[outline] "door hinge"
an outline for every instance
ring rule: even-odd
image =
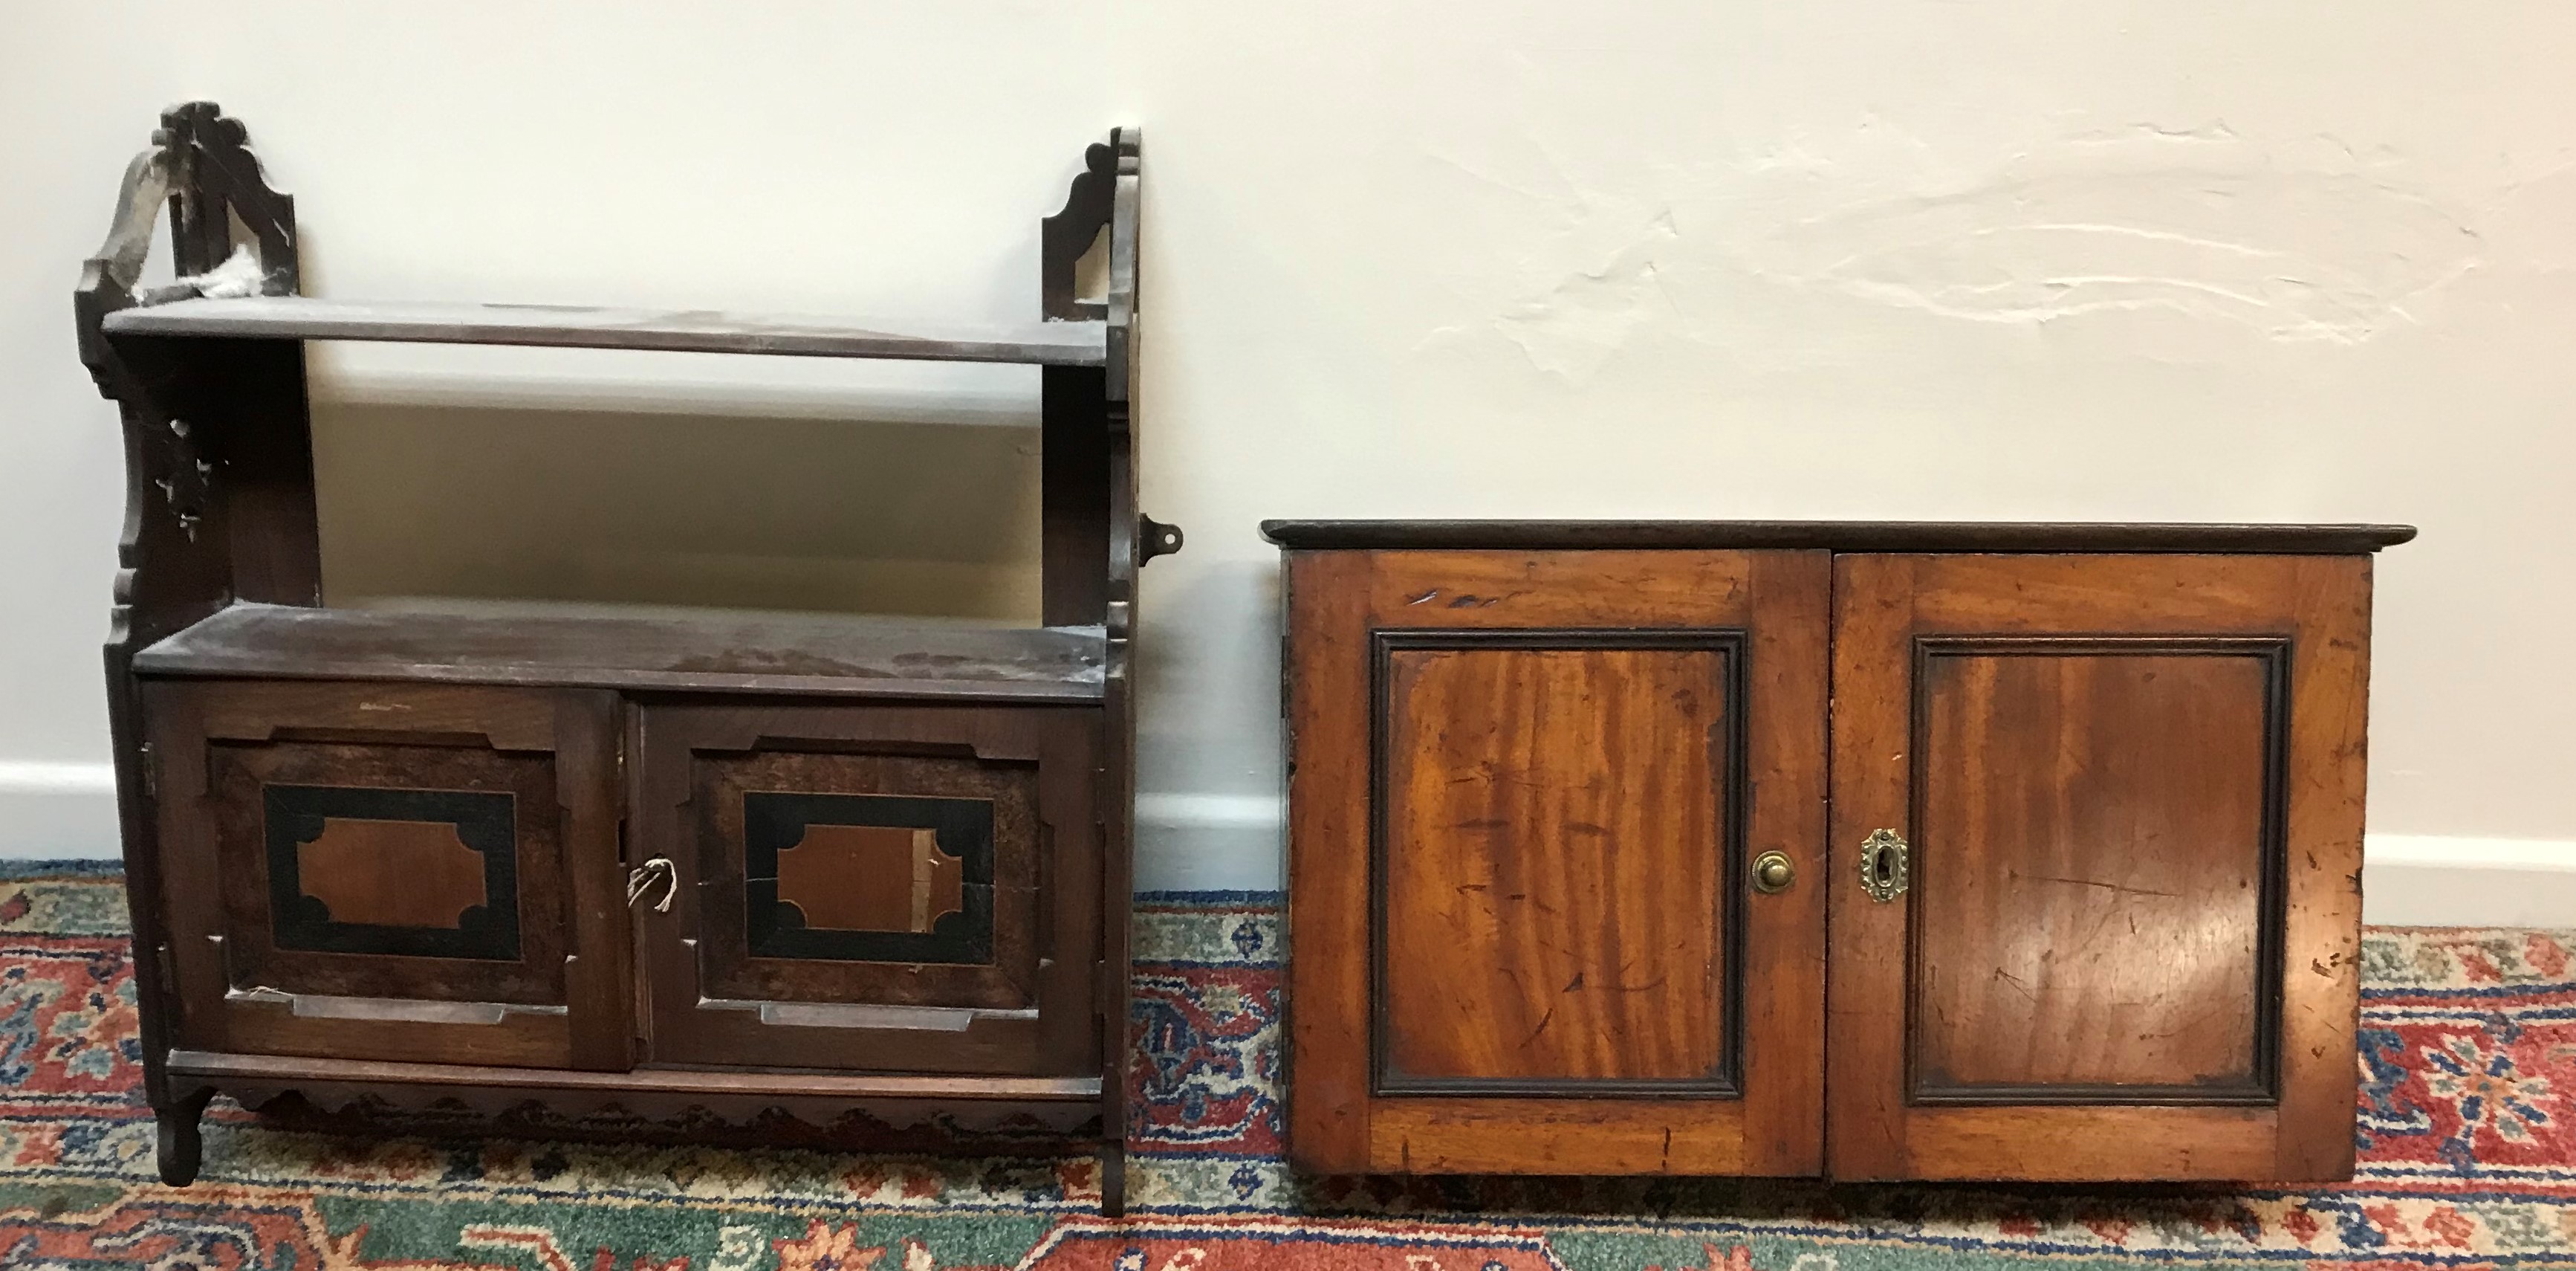
[[[157,756],[152,746],[147,742],[138,747],[140,775],[144,793],[147,798],[154,799],[158,798],[157,779]]]

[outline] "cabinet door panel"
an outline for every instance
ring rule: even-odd
[[[615,701],[605,694],[398,685],[152,682],[144,695],[159,763],[171,950],[184,1002],[180,1044],[211,1051],[535,1066],[624,1067],[629,1060],[625,941],[616,905]]]
[[[2270,1097],[2268,1004],[2277,1001],[2279,968],[2266,915],[2278,912],[2266,865],[2281,856],[2273,813],[2282,723],[2273,707],[2285,647],[2275,641],[2119,642],[2039,640],[1920,645],[1917,824],[1919,912],[1930,916],[1916,933],[1912,1096],[1919,1102],[2017,1094],[2036,1099]]]
[[[1812,875],[1821,821],[1826,558],[1820,553],[1638,552],[1298,552],[1290,558],[1292,1021],[1297,1087],[1290,1148],[1307,1170],[1359,1172],[1802,1173],[1821,1164],[1822,888]],[[1777,895],[1751,891],[1749,857],[1777,848],[1810,873]]]
[[[1569,637],[1526,648],[1519,639],[1410,642],[1384,650],[1384,930],[1380,1094],[1520,1090],[1567,1096],[1652,1082],[1678,1089],[1731,1089],[1725,944],[1737,924],[1725,919],[1727,749],[1723,724],[1736,641],[1710,636],[1701,647],[1648,648],[1624,633],[1590,649]]]
[[[1042,1075],[1085,1075],[1099,1069],[1093,985],[1100,959],[1099,844],[1094,806],[1096,711],[1069,709],[646,706],[637,711],[639,859],[670,862],[670,904],[649,885],[637,925],[652,1015],[651,1058],[665,1063]]]
[[[1836,1177],[2313,1179],[2348,1175],[2351,1157],[2367,558],[1846,556],[1835,565],[1831,1165]],[[1876,863],[1863,845],[1878,830],[1907,840],[1909,888],[1893,897],[1864,885]]]

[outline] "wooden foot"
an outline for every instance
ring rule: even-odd
[[[164,1184],[173,1187],[184,1187],[193,1182],[199,1171],[202,1153],[200,1119],[213,1091],[203,1090],[182,1097],[170,1104],[156,1109],[157,1131],[157,1160],[159,1175]]]
[[[1101,1211],[1104,1217],[1123,1217],[1125,1210],[1125,1157],[1123,1142],[1113,1140],[1103,1142],[1098,1152],[1101,1195]]]

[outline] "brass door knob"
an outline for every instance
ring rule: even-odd
[[[1794,881],[1795,871],[1793,863],[1784,852],[1770,851],[1762,854],[1754,862],[1752,874],[1755,889],[1767,895],[1786,890]]]

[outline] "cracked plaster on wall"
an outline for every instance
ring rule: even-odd
[[[1647,338],[1682,340],[1789,361],[1815,361],[1829,351],[1798,347],[1801,306],[1824,302],[1997,329],[2039,331],[2115,354],[2197,360],[2246,337],[2289,344],[2356,345],[2420,321],[2427,299],[2484,263],[2480,231],[2410,178],[2403,160],[2322,136],[2269,145],[2243,138],[2221,121],[2185,129],[2153,125],[2069,134],[1975,170],[1948,163],[1925,142],[1867,121],[1833,143],[1798,137],[1729,162],[1655,168],[1649,188],[1578,179],[1542,149],[1549,171],[1525,180],[1438,155],[1487,194],[1546,205],[1553,234],[1523,259],[1520,285],[1482,323],[1443,325],[1420,343],[1423,349],[1506,342],[1535,371],[1571,387],[1591,382],[1621,351]],[[1867,322],[1830,327],[1857,357]]]

